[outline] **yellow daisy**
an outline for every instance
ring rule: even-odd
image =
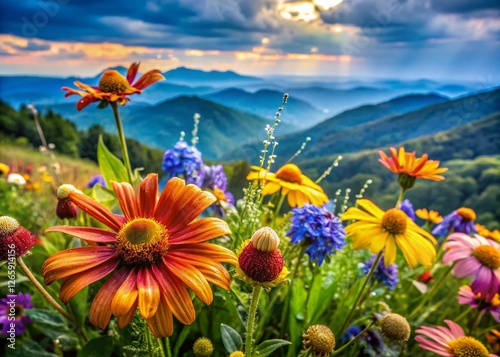
[[[247,177],[248,180],[260,180],[264,181],[264,188],[262,192],[263,196],[276,193],[280,190],[282,195],[287,195],[288,202],[291,207],[302,206],[307,203],[311,203],[317,206],[321,206],[328,202],[328,198],[321,187],[313,182],[310,178],[302,174],[301,170],[294,164],[285,164],[275,173],[271,173],[266,170],[256,166],[252,166],[253,172],[250,172]]]
[[[414,212],[418,217],[424,220],[429,221],[435,224],[438,224],[442,222],[443,218],[437,211],[432,210],[428,210],[424,208],[425,209],[418,209]]]
[[[411,267],[415,267],[419,262],[425,266],[431,266],[436,254],[435,246],[437,243],[433,236],[414,223],[402,210],[394,208],[384,211],[367,199],[359,199],[356,204],[365,210],[354,207],[349,208],[342,217],[342,220],[353,220],[358,221],[348,225],[345,230],[347,234],[352,240],[352,248],[356,250],[365,249],[369,248],[372,253],[376,254],[385,248],[384,261],[386,266],[390,265],[395,262],[396,258],[397,248],[401,249],[406,260]]]

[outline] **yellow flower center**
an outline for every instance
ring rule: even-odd
[[[465,336],[452,341],[448,342],[448,346],[451,353],[456,357],[489,357],[490,355],[488,351],[484,345],[473,337]]]
[[[0,219],[0,237],[6,236],[9,235],[18,229],[20,225],[19,224],[17,220],[11,217],[7,216],[1,216]]]
[[[476,213],[471,209],[466,207],[462,207],[457,210],[457,214],[461,216],[464,220],[469,221],[474,221],[476,218]]]
[[[483,265],[493,270],[500,268],[500,251],[494,247],[487,245],[481,245],[473,250],[472,255]]]
[[[168,248],[168,236],[167,229],[161,224],[152,219],[140,218],[136,218],[124,225],[117,235],[116,247],[122,258],[125,263],[131,265],[148,265],[157,263],[166,252]]]
[[[301,179],[302,174],[301,170],[295,165],[293,164],[287,164],[282,167],[276,172],[276,177],[281,180],[292,183],[296,183],[301,184],[302,182],[302,177]]]
[[[98,88],[102,91],[106,93],[113,93],[117,94],[125,92],[128,87],[130,86],[128,82],[118,71],[114,70],[106,70],[102,75],[99,81]]]
[[[382,228],[386,231],[392,234],[402,234],[405,232],[407,224],[407,216],[403,211],[399,209],[394,208],[386,211],[382,219]]]

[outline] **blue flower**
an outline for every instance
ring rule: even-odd
[[[87,185],[88,188],[91,188],[98,184],[103,187],[106,187],[106,183],[102,175],[98,174],[97,175],[93,175]]]
[[[380,281],[385,285],[391,290],[394,290],[399,282],[398,272],[398,268],[395,263],[385,267],[384,261],[383,254],[378,265],[374,272],[372,278],[375,278]],[[371,269],[375,261],[377,255],[373,253],[372,257],[365,262],[363,268],[363,272],[367,275]]]
[[[462,207],[452,212],[444,217],[441,223],[437,224],[433,229],[431,233],[434,235],[441,237],[446,237],[449,233],[454,232],[464,233],[470,235],[473,233],[477,233],[477,229],[475,227],[474,220],[476,219],[476,215],[474,211],[470,208]]]
[[[409,199],[405,199],[400,203],[399,208],[400,209],[404,212],[405,212],[408,217],[414,221],[415,221],[415,212],[412,204]]]
[[[186,179],[187,183],[199,183],[200,179],[200,170],[203,163],[200,151],[193,146],[189,145],[184,141],[178,141],[174,147],[166,151],[163,158],[162,169],[165,172],[170,175],[170,177],[182,176]]]
[[[299,244],[303,241],[310,246],[305,250],[311,261],[317,260],[319,265],[321,265],[326,255],[332,254],[346,245],[345,238],[346,234],[339,218],[325,208],[315,206],[311,204],[306,204],[302,207],[297,207],[292,210],[291,229],[287,232],[287,236],[291,237],[290,242],[295,244]]]
[[[27,325],[33,321],[24,313],[24,310],[33,308],[33,304],[31,302],[31,294],[24,294],[20,292],[15,298],[8,297],[0,299],[0,317],[1,335],[10,335],[9,331],[14,324],[15,335],[20,335],[24,333]],[[13,321],[11,313],[13,308],[15,310],[14,315],[15,315]]]
[[[203,165],[202,168],[202,173],[203,179],[201,187],[206,188],[212,189],[216,187],[225,192],[227,188],[227,178],[222,165],[218,165],[211,166]]]
[[[353,325],[347,329],[341,337],[340,340],[344,342],[347,342],[357,336],[362,330],[360,327]]]
[[[358,356],[380,356],[385,349],[384,341],[382,335],[377,331],[373,329],[368,329],[358,340],[363,349]],[[363,325],[358,327],[359,326],[351,325],[347,330],[341,337],[340,340],[344,342],[348,342],[356,336],[363,330],[367,327]]]

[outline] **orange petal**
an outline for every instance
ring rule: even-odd
[[[156,265],[152,265],[152,269],[158,282],[159,282],[165,292],[164,296],[165,296],[169,307],[172,312],[181,323],[188,325],[192,323],[196,318],[194,307],[189,294],[187,290],[180,279],[175,276],[171,275],[169,271],[163,265],[158,264]]]
[[[55,232],[59,232],[69,234],[75,237],[80,238],[88,242],[105,243],[103,244],[116,242],[116,233],[104,229],[91,227],[53,226],[46,230],[45,233]]]
[[[200,243],[232,232],[226,222],[218,218],[210,217],[208,218],[203,218],[196,221],[183,228],[183,229],[171,234],[169,238],[169,243],[173,245],[176,244],[187,244]]]
[[[209,243],[195,243],[197,244],[177,245],[173,245],[169,248],[169,252],[174,252],[177,254],[188,254],[210,259],[215,262],[226,262],[234,265],[238,262],[235,253],[224,247],[217,245]]]
[[[111,315],[111,306],[113,298],[120,287],[128,276],[130,270],[126,268],[122,268],[115,272],[103,285],[94,298],[90,310],[89,319],[92,324],[103,330],[105,329],[109,322]]]
[[[91,216],[107,226],[117,232],[121,229],[123,223],[118,219],[115,216],[110,210],[83,194],[75,192],[69,193],[69,197],[73,203],[75,203],[78,207]]]
[[[89,285],[103,278],[114,270],[118,265],[120,261],[119,257],[115,257],[99,265],[87,270],[80,273],[75,274],[67,278],[62,282],[60,290],[60,300],[65,304],[69,302],[80,290]]]
[[[93,95],[90,94],[83,97],[77,102],[76,107],[79,112],[87,106],[93,103],[98,102],[102,99],[98,98],[97,98]]]
[[[156,206],[158,190],[158,174],[148,174],[147,176],[141,184],[140,189],[139,207],[141,216],[146,218],[153,217]]]
[[[195,261],[191,261],[190,263],[203,274],[206,280],[211,283],[226,290],[230,290],[230,276],[229,274],[222,264],[205,264],[201,262]]]
[[[162,75],[160,70],[155,69],[148,72],[143,75],[138,81],[133,84],[133,87],[139,90],[142,90],[157,82],[165,79],[166,78]]]
[[[132,269],[127,277],[114,296],[111,305],[111,312],[116,316],[120,316],[128,314],[130,310],[133,306],[137,299],[138,293],[136,281],[137,281],[137,273],[134,267]]]
[[[167,337],[172,335],[173,331],[173,318],[172,313],[169,307],[166,298],[162,292],[159,306],[155,315],[151,318],[146,321],[149,328],[153,334],[157,338],[162,338]]]
[[[119,183],[112,181],[113,188],[123,212],[125,216],[129,221],[139,216],[139,211],[136,196],[133,188],[128,182]]]
[[[171,211],[171,206],[174,201],[179,199],[180,194],[184,189],[185,185],[185,181],[181,179],[177,178],[173,178],[168,181],[159,198],[155,211],[155,216],[156,220],[163,223],[163,222],[168,220],[168,216]]]
[[[138,303],[137,299],[127,314],[120,316],[117,317],[117,322],[119,327],[122,328],[123,328],[129,324],[133,318],[137,309]]]
[[[137,277],[137,286],[139,294],[139,309],[141,314],[143,318],[148,319],[152,317],[156,313],[158,306],[160,302],[160,292],[159,285],[154,277],[154,273],[150,271],[148,267],[143,267],[139,269]]]
[[[126,78],[129,84],[132,84],[134,81],[138,72],[139,66],[140,66],[140,62],[135,62],[131,64],[127,72],[127,74]]]
[[[44,277],[45,284],[50,285],[53,281],[79,273],[102,264],[113,257],[115,255],[116,251],[115,247],[105,246],[85,246],[87,247],[74,248],[58,252],[52,255],[46,260],[42,266],[42,274]]]
[[[196,294],[198,298],[208,305],[213,301],[212,291],[206,279],[200,271],[189,264],[167,254],[163,261],[166,267],[170,270],[172,274],[176,276]]]

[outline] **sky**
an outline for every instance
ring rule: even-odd
[[[500,0],[217,0],[132,0],[110,1],[80,0],[2,0],[0,7],[0,74],[29,74],[59,76],[76,75],[80,76],[95,75],[104,68],[139,61],[143,70],[158,68],[165,71],[181,66],[209,70],[232,70],[249,75],[292,75],[414,79],[421,78],[500,83]]]

